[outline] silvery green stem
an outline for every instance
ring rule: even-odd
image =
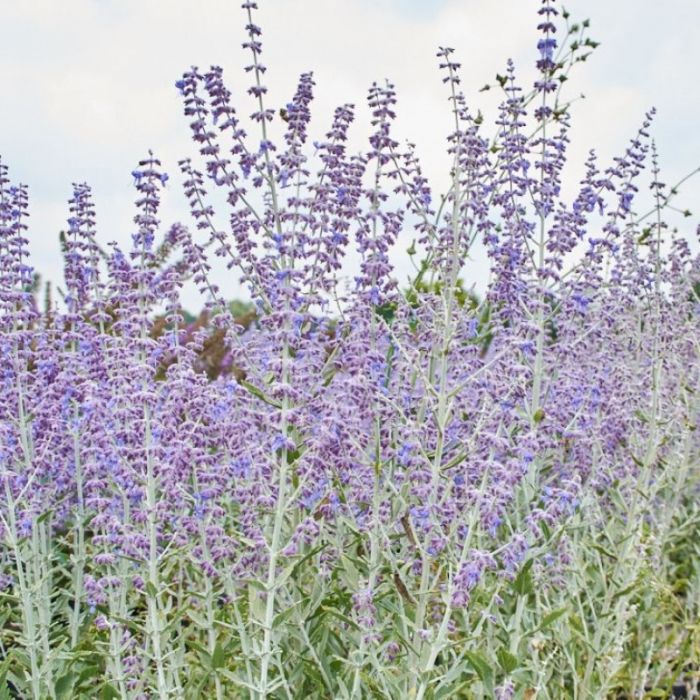
[[[379,571],[379,550],[378,531],[380,527],[379,516],[379,466],[378,464],[374,482],[372,509],[372,526],[370,530],[370,548],[369,575],[367,585],[367,589],[374,592]],[[355,667],[352,690],[350,696],[352,698],[361,698],[361,672],[367,653],[367,642],[366,635],[362,634]],[[375,441],[379,446],[380,438],[379,425],[375,422]]]
[[[261,665],[259,683],[260,698],[266,698],[268,691],[268,681],[269,665],[272,654],[272,626],[275,608],[277,563],[281,552],[282,531],[287,505],[288,454],[286,446],[281,450],[280,466],[278,480],[278,492],[275,511],[266,582],[266,599],[265,616],[263,626],[264,631],[261,655]],[[288,398],[286,393],[282,401],[282,433],[286,436],[288,428],[287,422]],[[288,376],[289,349],[285,340],[283,351],[283,382],[287,384]]]
[[[545,319],[544,308],[545,304],[544,285],[538,281],[536,326],[537,330],[535,363],[534,364],[530,414],[533,426],[538,422],[541,399],[544,359]],[[545,237],[545,220],[544,213],[540,211],[539,217],[540,221],[539,232],[539,238],[537,244],[537,272],[541,272],[544,267]],[[543,163],[546,155],[546,118],[542,123],[542,151],[541,156]],[[546,104],[546,92],[543,92],[542,102],[543,108]],[[544,180],[544,168],[541,174],[541,185]]]
[[[215,623],[213,599],[213,587],[209,576],[205,576],[205,603],[207,620],[207,642],[209,655],[213,658],[215,653],[217,642],[217,636],[215,627]],[[223,689],[218,669],[214,672],[216,700],[223,700]],[[210,556],[207,545],[203,522],[200,522],[200,536],[202,543],[204,557],[208,560]]]
[[[277,565],[282,547],[282,528],[287,508],[288,451],[285,445],[281,452],[278,480],[278,492],[275,511],[266,582],[266,598],[263,639],[260,654],[259,694],[261,698],[266,698],[268,693],[268,679],[270,662],[273,651],[272,632],[277,587],[275,582]],[[264,155],[267,173],[266,178],[271,199],[275,228],[278,234],[282,234],[278,200],[269,154],[266,149]],[[285,338],[282,351],[283,375],[283,383],[288,385],[290,355],[287,341],[289,302],[285,296],[285,317],[284,324]],[[289,398],[285,392],[282,402],[282,420],[281,431],[286,440],[288,434],[288,424]],[[252,50],[255,81],[259,89],[261,85],[261,73],[257,54]],[[267,128],[265,118],[260,121],[263,140],[267,141]],[[257,97],[260,112],[265,111],[261,92]],[[247,12],[249,24],[253,24],[251,9],[247,8]],[[282,264],[286,265],[286,254],[282,259]],[[289,284],[286,278],[285,285]]]
[[[416,700],[423,700],[428,689],[430,678],[426,676],[432,669],[439,654],[445,646],[449,623],[453,613],[452,600],[452,595],[454,591],[454,578],[450,576],[445,601],[445,610],[436,636],[430,643],[428,656],[422,670],[420,684],[415,695]],[[455,573],[459,571],[466,559],[472,539],[475,522],[475,514],[471,515],[467,535],[461,549],[460,556],[455,569]]]
[[[25,570],[17,533],[15,514],[15,504],[7,480],[5,484],[13,546],[25,620],[25,632],[30,650],[30,666],[32,674],[32,688],[35,698],[39,697],[42,677],[46,676],[49,696],[54,697],[48,628],[50,621],[50,613],[46,615],[46,606],[50,606],[50,593],[42,583],[43,577],[49,575],[42,563],[42,553],[38,542],[37,523],[32,527],[31,549]],[[33,448],[31,434],[26,413],[24,392],[21,382],[18,378],[18,413],[20,438],[25,468],[30,474],[32,466]],[[18,376],[21,361],[16,345],[14,358]],[[36,637],[40,637],[44,652],[40,668],[38,651],[39,641]]]
[[[240,643],[243,656],[243,662],[245,667],[247,687],[254,687],[254,671],[251,662],[253,655],[253,651],[251,647],[251,639],[246,629],[239,605],[239,596],[230,578],[225,577],[223,583],[231,607],[233,611],[234,623],[231,628],[236,630]]]
[[[152,452],[151,413],[150,408],[147,404],[144,409],[146,462],[147,470],[146,498],[147,514],[147,528],[149,545],[148,564],[148,581],[146,588],[149,636],[152,648],[153,658],[156,666],[158,695],[161,700],[170,700],[170,689],[166,678],[162,645],[162,634],[159,605],[160,584],[158,566],[157,524],[156,520],[157,492]]]
[[[74,560],[75,566],[73,575],[74,585],[73,598],[74,602],[70,622],[70,631],[71,647],[75,648],[78,642],[81,617],[81,607],[83,595],[85,556],[85,543],[84,520],[85,516],[82,466],[77,429],[73,434],[73,454],[75,470],[75,480],[77,500],[77,512],[75,516],[75,541]],[[77,419],[77,406],[73,417]]]
[[[145,382],[143,388],[145,402],[143,408],[144,434],[144,446],[146,461],[146,506],[147,512],[146,523],[148,542],[147,582],[146,589],[148,624],[147,623],[148,635],[152,650],[152,655],[156,668],[158,698],[162,700],[169,700],[171,691],[165,672],[165,654],[162,648],[163,635],[159,600],[160,590],[157,517],[158,488],[153,457],[152,421],[151,410],[145,397]],[[141,275],[139,300],[141,349],[139,351],[139,358],[142,369],[146,362],[145,347],[147,332],[144,320],[145,311],[143,274],[146,256],[146,244],[144,239],[141,246]]]
[[[692,444],[693,434],[697,428],[693,422],[698,413],[697,408],[697,393],[693,392],[692,399],[688,397],[687,386],[682,393],[687,409],[686,424],[683,431],[683,437],[681,451],[677,468],[670,470],[674,477],[668,485],[673,495],[670,503],[665,507],[659,528],[657,548],[660,552],[664,552],[671,536],[673,518],[678,513],[692,467]],[[695,359],[700,361],[700,356]]]
[[[276,592],[278,588],[276,584],[277,566],[282,547],[282,529],[287,508],[287,484],[289,467],[286,443],[281,452],[279,464],[278,488],[266,583],[266,605],[265,610],[263,644],[261,652],[260,689],[261,698],[266,698],[268,691],[268,677],[270,660],[272,655],[272,625],[274,617]],[[286,386],[289,381],[289,364],[291,359],[286,335],[288,330],[288,314],[285,314],[285,320],[284,324],[285,336],[282,353],[283,371],[282,381]],[[288,434],[288,424],[289,398],[286,392],[282,399],[282,422],[281,429],[282,435],[286,438]],[[288,300],[284,304],[288,308]]]
[[[34,567],[33,586],[37,589],[36,607],[43,653],[43,667],[50,697],[54,698],[55,694],[53,679],[53,665],[49,635],[49,631],[51,623],[51,600],[53,592],[51,584],[51,570],[49,537],[47,519],[34,525],[31,538]]]
[[[122,698],[128,698],[125,681],[125,675],[122,663],[122,646],[120,636],[120,627],[111,622],[109,635],[110,655],[108,662],[112,669],[112,674],[117,685],[117,688]]]
[[[438,369],[437,412],[435,417],[437,426],[437,442],[432,465],[432,484],[429,503],[432,509],[436,502],[445,443],[445,432],[451,410],[451,403],[448,396],[448,372],[449,354],[453,330],[454,297],[459,267],[460,220],[461,190],[460,149],[456,148],[452,172],[453,205],[452,212],[452,245],[447,282],[445,286],[444,305],[444,322],[442,342],[439,350]],[[424,625],[427,607],[430,582],[430,566],[427,551],[423,551],[414,644],[417,651],[412,657],[412,688],[417,688],[420,681],[421,672],[419,664],[425,642],[418,636]],[[451,80],[451,86],[456,132],[460,129],[456,105],[455,81]]]
[[[30,664],[30,680],[33,700],[42,700],[42,689],[40,665],[40,659],[38,651],[37,632],[34,616],[34,604],[29,584],[26,579],[22,552],[18,541],[15,511],[15,505],[9,485],[6,479],[5,484],[5,495],[7,500],[8,512],[7,530],[10,538],[10,544],[15,562],[15,568],[22,609],[22,628],[26,642],[24,646],[28,653]]]
[[[612,612],[613,628],[610,640],[616,643],[622,639],[626,622],[629,595],[620,597],[615,601],[616,590],[624,589],[630,583],[636,580],[643,560],[633,548],[638,545],[642,536],[641,527],[647,502],[650,497],[648,490],[652,485],[651,479],[658,451],[658,416],[661,382],[660,359],[658,355],[658,327],[659,321],[657,296],[657,312],[654,321],[655,327],[652,351],[652,391],[649,421],[649,432],[646,439],[646,448],[640,472],[635,478],[637,485],[633,490],[632,499],[623,530],[620,547],[610,580],[611,584],[607,587],[601,611],[596,622],[596,630],[593,637],[593,649],[599,650],[603,641],[603,636],[609,631],[608,618]],[[589,654],[582,685],[584,692],[594,692],[590,686],[596,665],[600,660],[596,654]],[[594,697],[603,698],[607,688],[606,681]],[[617,585],[612,585],[612,581],[616,581]]]

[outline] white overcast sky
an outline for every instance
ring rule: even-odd
[[[220,64],[242,114],[253,111],[244,91],[250,81],[242,69],[248,58],[242,50],[244,15],[237,0],[0,0],[0,115],[0,152],[13,180],[30,185],[31,223],[30,234],[33,263],[44,279],[63,282],[57,232],[65,225],[71,182],[88,181],[95,191],[100,242],[115,240],[127,246],[133,227],[132,169],[151,147],[171,175],[163,210],[164,225],[179,219],[189,224],[176,161],[195,153],[174,81],[191,65]],[[364,106],[367,87],[375,80],[392,79],[399,94],[396,134],[416,142],[427,175],[442,186],[449,166],[443,150],[450,122],[445,89],[440,80],[435,53],[438,46],[453,46],[462,65],[463,86],[470,104],[492,114],[494,94],[477,92],[513,57],[524,84],[531,84],[536,56],[538,0],[259,0],[258,22],[262,27],[270,105],[281,106],[291,97],[300,71],[313,70],[317,85],[311,138],[319,138],[327,130],[334,106],[347,101],[362,105],[353,132],[353,146],[359,148],[368,134],[368,116]],[[596,147],[604,164],[621,152],[651,106],[659,110],[652,132],[660,150],[664,181],[672,183],[700,164],[700,41],[700,0],[570,0],[565,5],[575,19],[591,18],[591,37],[602,45],[572,78],[570,94],[586,94],[573,110],[570,182],[577,180],[588,147]],[[681,222],[691,238],[700,213],[700,184],[696,178],[679,196],[678,205],[693,210],[694,218]],[[219,277],[228,298],[242,295],[233,275]],[[473,277],[481,287],[487,273],[479,255]],[[201,306],[194,290],[187,290],[184,302],[192,311]],[[401,251],[410,244],[410,236],[400,244]]]

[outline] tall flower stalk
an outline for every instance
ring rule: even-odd
[[[592,150],[572,197],[562,191],[574,100],[568,98],[568,79],[597,44],[552,0],[538,7],[534,86],[524,91],[512,60],[491,86],[502,94],[493,133],[461,89],[460,65],[452,48],[439,48],[438,59],[454,122],[445,147],[450,187],[439,197],[424,175],[416,146],[396,140],[397,96],[390,80],[369,87],[370,141],[356,154],[347,147],[357,109],[348,102],[335,108],[324,136],[312,141],[313,73],[302,72],[288,102],[279,105],[268,91],[256,2],[244,2],[252,130],[220,67],[189,68],[177,83],[197,154],[178,163],[194,226],[176,223],[161,234],[158,207],[167,177],[152,152],[133,170],[137,212],[130,250],[100,248],[90,187],[74,184],[63,247],[66,285],[41,314],[33,297],[37,283],[27,259],[27,188],[13,186],[0,164],[0,481],[0,692],[29,697],[399,698],[490,697],[585,698],[660,693],[697,659],[693,620],[700,604],[698,487],[698,254],[664,219],[675,188],[666,188],[651,137],[652,110],[622,152],[606,167]],[[253,301],[245,314],[235,314],[212,277],[216,262],[238,276]],[[470,258],[477,245],[485,248],[492,274],[482,297],[470,282]],[[189,279],[199,288],[205,309],[194,322],[180,307],[180,289]],[[405,245],[416,272],[405,287],[396,278],[392,255]],[[638,215],[643,178],[650,161],[653,207]],[[210,189],[224,196],[226,212],[216,210]]]

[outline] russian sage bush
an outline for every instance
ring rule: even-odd
[[[249,135],[219,67],[188,70],[177,83],[199,156],[179,164],[196,231],[178,223],[163,232],[158,217],[160,193],[168,178],[152,153],[133,172],[137,197],[131,250],[99,248],[90,187],[74,184],[64,248],[65,304],[40,312],[34,300],[27,247],[27,187],[13,185],[0,165],[1,351],[2,355],[0,549],[1,697],[63,698],[602,698],[665,691],[698,661],[700,600],[698,431],[700,258],[661,215],[676,191],[662,183],[648,115],[621,154],[606,166],[592,152],[573,198],[561,193],[570,117],[564,84],[597,43],[550,0],[538,9],[537,78],[531,90],[520,87],[512,62],[497,80],[503,96],[492,134],[462,94],[454,50],[442,47],[437,55],[454,122],[447,144],[451,187],[435,197],[413,149],[392,138],[396,98],[392,84],[373,84],[368,93],[372,131],[366,151],[349,154],[346,143],[356,110],[350,103],[336,108],[325,136],[308,144],[313,75],[303,74],[290,101],[280,110],[269,105],[255,2],[246,2],[249,94],[255,106]],[[237,325],[209,272],[213,254],[243,279],[256,305],[256,323]],[[212,323],[184,325],[178,292],[189,278],[200,287]],[[470,250],[481,243],[488,252],[492,278],[483,298],[468,290]],[[225,344],[227,372],[205,374],[199,357],[214,331]],[[389,252],[405,244],[417,272],[406,290],[396,281]],[[653,206],[640,215],[634,201],[648,170]],[[343,260],[350,249],[359,254],[358,274],[345,284]],[[207,198],[212,187],[223,194],[228,224]]]

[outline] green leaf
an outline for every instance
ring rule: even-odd
[[[52,509],[49,509],[45,511],[36,519],[36,525],[45,521],[52,515],[53,511]]]
[[[203,667],[208,668],[212,668],[212,660],[210,655],[203,645],[193,640],[188,641],[188,646],[199,654],[200,662]]]
[[[109,683],[105,683],[102,688],[101,696],[102,700],[119,700],[121,696],[117,690]]]
[[[266,615],[266,606],[263,600],[255,592],[252,587],[249,587],[249,610],[252,619],[260,624],[264,623]]]
[[[531,571],[534,561],[532,558],[525,563],[513,583],[513,588],[518,595],[528,595],[532,593],[534,589]]]
[[[196,626],[206,630],[208,624],[204,617],[192,610],[187,610],[187,616]]]
[[[375,306],[374,309],[376,314],[381,318],[388,324],[390,325],[394,319],[396,310],[396,303],[388,302],[383,304]]]
[[[69,672],[57,680],[54,687],[55,694],[58,699],[69,696],[73,689],[76,677],[75,673]]]
[[[354,589],[358,586],[360,577],[358,570],[350,558],[344,555],[341,555],[341,559],[347,578],[349,584],[352,589]]]
[[[145,585],[145,590],[148,595],[152,598],[156,598],[158,596],[158,592],[154,584],[150,581],[148,581]]]
[[[248,582],[249,587],[261,591],[267,591],[267,587],[265,583],[256,579],[251,578]]]
[[[216,670],[223,667],[226,661],[226,656],[223,648],[221,644],[217,641],[211,659],[212,670]]]
[[[4,659],[2,663],[0,663],[0,700],[11,700],[11,698],[6,680],[7,672],[10,664],[11,658],[9,655],[8,657]]]
[[[585,632],[582,623],[580,619],[576,614],[572,614],[569,618],[569,623],[572,628],[580,634],[583,635]]]
[[[616,560],[619,558],[615,554],[601,545],[592,542],[591,547],[594,549],[614,560]]]
[[[612,600],[622,597],[626,595],[636,589],[639,585],[639,581],[635,580],[633,583],[622,589],[618,591],[612,596]]]
[[[7,672],[12,661],[12,650],[11,650],[7,657],[3,659],[3,660],[0,664],[0,684],[4,683],[6,678]]]
[[[287,607],[275,616],[272,623],[272,630],[282,625],[286,620],[290,618],[295,611],[297,607],[298,603],[297,604],[291,605]]]
[[[102,672],[100,666],[96,665],[90,665],[83,668],[79,675],[75,685],[77,689],[81,687],[85,682],[100,676]]]
[[[634,414],[640,421],[644,423],[648,423],[648,418],[642,411],[638,410],[637,409],[634,413]]]
[[[381,697],[382,690],[378,683],[374,679],[370,674],[364,671],[361,671],[361,677],[364,682],[366,686],[371,692],[371,697]]]
[[[276,579],[272,589],[276,589],[281,587],[304,562],[311,558],[327,546],[324,544],[312,549],[301,558],[297,558],[284,569]]]
[[[646,228],[642,231],[642,235],[637,238],[637,243],[639,243],[639,245],[646,245],[648,240],[649,240],[649,236],[651,236],[651,230],[650,228]]]
[[[497,657],[500,665],[505,673],[509,674],[519,666],[519,661],[515,656],[505,649],[502,648],[497,651]]]
[[[359,628],[356,622],[350,618],[345,615],[334,607],[322,605],[321,608],[323,611],[332,615],[356,630]]]
[[[256,397],[260,399],[267,404],[277,408],[281,408],[281,404],[265,395],[265,393],[257,387],[249,382],[242,380],[238,383]]]
[[[457,685],[443,686],[436,691],[434,695],[434,700],[448,700],[457,697],[468,697],[465,695],[460,695],[461,692],[468,689],[471,682],[467,680],[462,682]]]
[[[561,617],[567,612],[567,608],[565,607],[549,613],[545,616],[540,624],[535,631],[540,631],[548,627],[555,621]]]
[[[493,683],[494,675],[493,670],[485,657],[477,652],[466,651],[464,654],[468,662],[474,669],[489,695],[493,695]]]

